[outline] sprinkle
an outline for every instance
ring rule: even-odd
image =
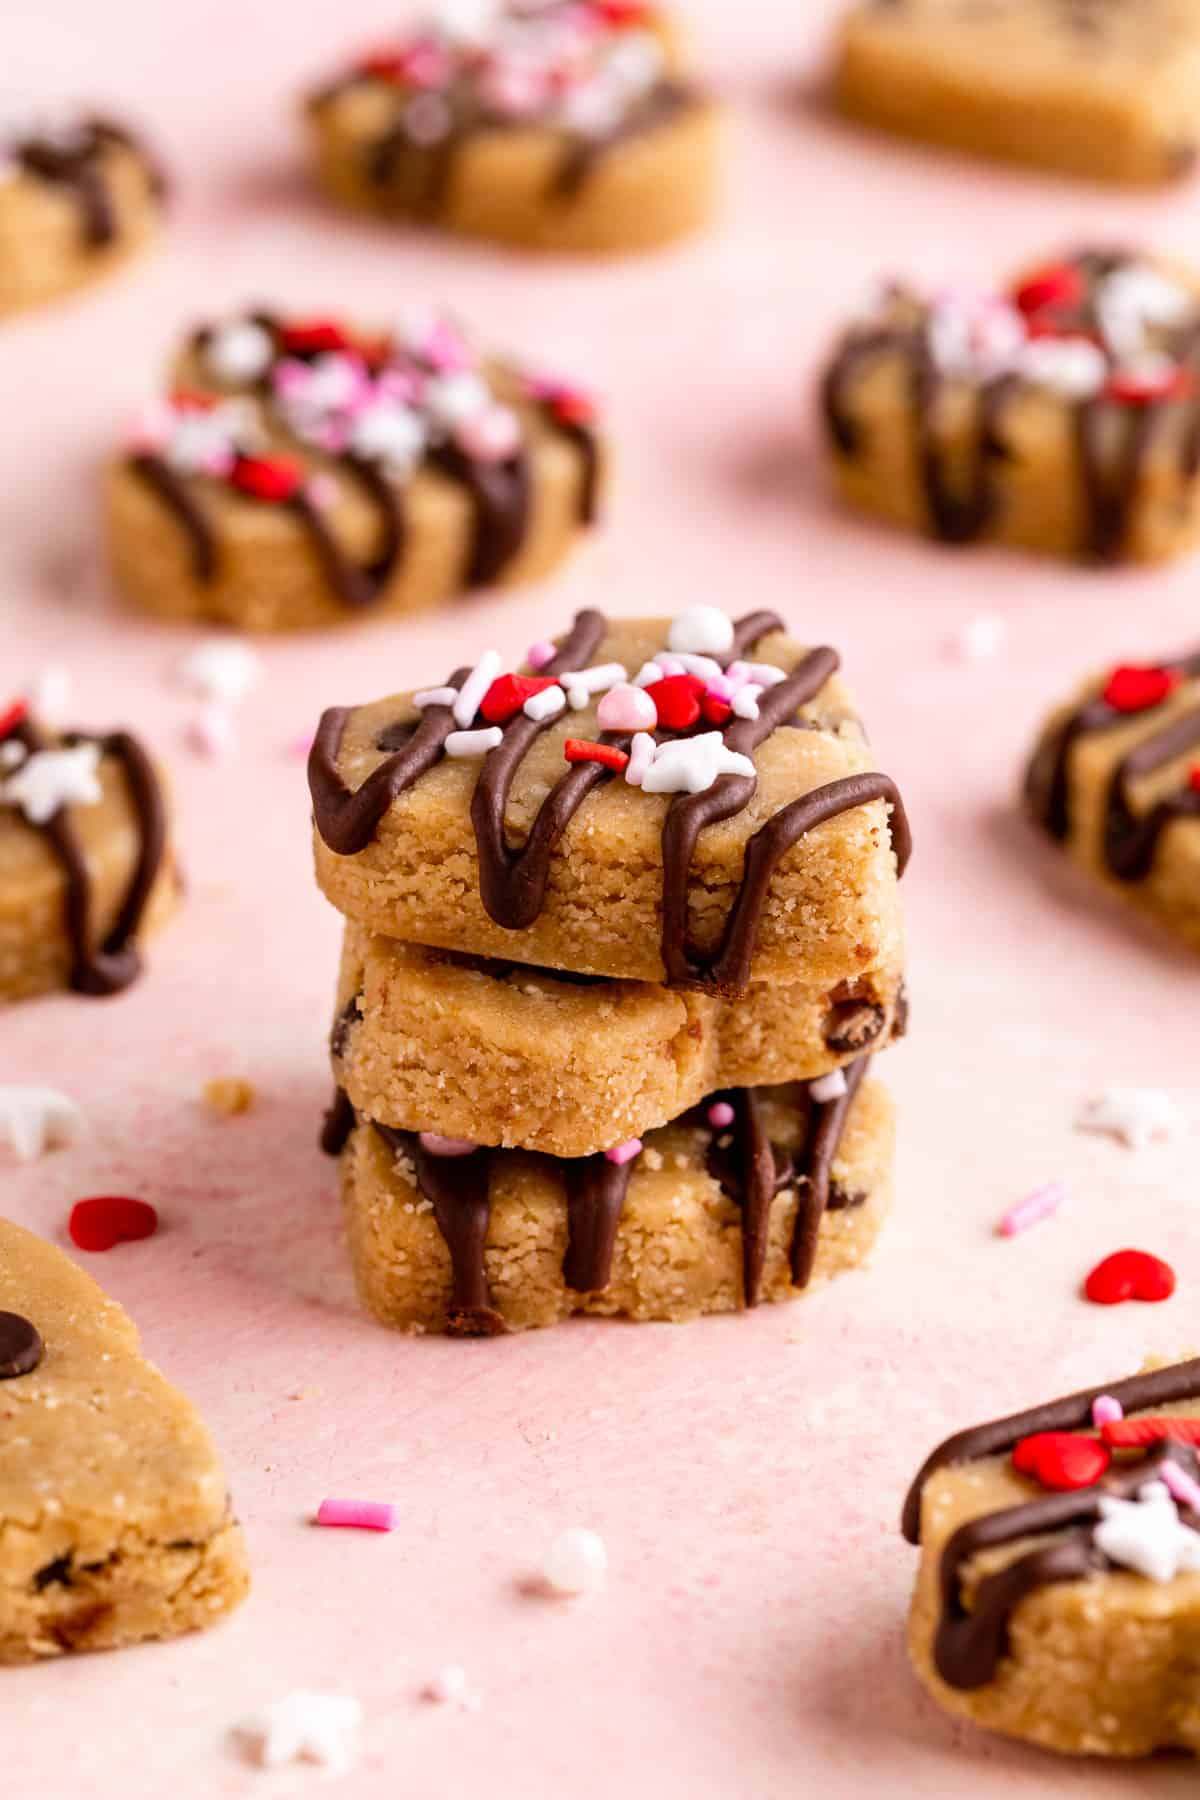
[[[666,676],[647,686],[645,690],[655,705],[659,723],[664,729],[680,731],[690,728],[700,717],[700,702],[704,691],[703,684],[695,677],[681,672]]]
[[[998,1234],[1011,1237],[1021,1234],[1040,1221],[1052,1215],[1067,1198],[1067,1185],[1061,1180],[1046,1185],[1015,1204],[1003,1214],[997,1225]]]
[[[339,491],[337,481],[327,473],[319,473],[308,477],[304,487],[305,497],[318,512],[328,511],[337,503]]]
[[[52,663],[41,669],[29,684],[26,695],[32,712],[39,720],[56,727],[63,723],[70,704],[72,688],[70,671],[62,663]],[[0,736],[4,735],[5,728],[4,719],[0,716]]]
[[[837,1068],[822,1077],[809,1081],[809,1092],[813,1100],[821,1105],[844,1097],[847,1091],[847,1084],[843,1069]]]
[[[312,355],[321,352],[342,352],[354,348],[354,339],[348,328],[336,318],[315,318],[293,321],[285,325],[279,334],[283,350],[300,355]]]
[[[201,709],[188,723],[185,734],[188,745],[203,756],[217,758],[228,754],[233,747],[236,735],[231,714],[221,706],[208,706]]]
[[[586,706],[591,695],[602,692],[626,681],[629,675],[624,664],[614,662],[595,666],[583,670],[563,672],[557,679],[566,691],[568,703],[573,710],[579,710]]]
[[[644,663],[633,679],[632,685],[641,688],[645,688],[663,679],[666,672],[659,661],[651,660]]]
[[[609,1149],[604,1152],[606,1160],[618,1166],[622,1166],[637,1157],[643,1149],[643,1144],[640,1138],[634,1137],[619,1144]]]
[[[1189,787],[1192,792],[1200,793],[1200,764],[1196,764],[1189,770],[1188,781]]]
[[[671,658],[672,662],[679,666],[672,672],[681,672],[693,675],[705,683],[724,679],[724,672],[720,664],[708,656],[690,653],[679,653]]]
[[[26,746],[14,737],[0,742],[0,773],[10,772],[18,767],[26,760],[28,753]]]
[[[93,742],[85,742],[70,748],[39,751],[28,755],[0,786],[0,801],[19,807],[32,825],[46,825],[64,806],[97,804],[103,797],[98,774],[101,747]]]
[[[357,1528],[383,1532],[389,1532],[397,1528],[400,1522],[400,1508],[393,1503],[331,1498],[326,1498],[319,1504],[315,1521],[319,1526]]]
[[[676,616],[669,627],[667,642],[670,650],[677,653],[706,653],[710,655],[723,655],[733,648],[734,630],[731,619],[718,608],[708,605],[695,605]]]
[[[730,751],[717,731],[686,739],[673,740],[657,747],[652,764],[643,777],[642,786],[644,791],[657,793],[700,792],[707,790],[722,775],[731,774],[753,780],[755,776],[754,764],[749,757]]]
[[[553,684],[542,691],[531,696],[525,703],[523,709],[524,715],[539,723],[553,717],[566,708],[567,700],[563,689],[558,684]]]
[[[553,678],[508,674],[497,677],[490,685],[481,702],[479,709],[484,719],[493,724],[505,724],[524,708],[526,701],[535,695],[555,686]]]
[[[452,758],[467,758],[484,754],[499,746],[503,738],[503,732],[498,726],[469,730],[462,730],[450,733],[445,740],[444,747],[446,755]]]
[[[1053,1491],[1071,1491],[1092,1486],[1107,1470],[1111,1463],[1111,1451],[1094,1437],[1065,1431],[1045,1431],[1022,1438],[1012,1450],[1012,1464],[1015,1470],[1036,1480],[1044,1487]]]
[[[8,735],[27,717],[29,710],[28,700],[20,698],[0,709],[0,738]]]
[[[421,710],[436,706],[453,706],[458,698],[458,690],[447,685],[418,691],[412,697],[414,706]]]
[[[205,699],[229,706],[241,701],[259,681],[261,665],[259,657],[248,646],[231,640],[213,639],[201,644],[179,663],[175,671],[176,677],[182,684]]]
[[[237,319],[218,326],[210,332],[204,345],[204,361],[220,382],[232,386],[253,383],[266,373],[274,359],[275,347],[272,335],[261,325],[250,319]]]
[[[714,1102],[708,1109],[706,1115],[709,1125],[718,1130],[725,1129],[733,1124],[736,1116],[733,1106],[729,1103],[724,1101]]]
[[[434,376],[426,385],[423,398],[425,408],[435,421],[446,430],[456,431],[470,420],[475,420],[485,415],[494,405],[489,385],[481,376],[471,370],[458,370]]]
[[[646,773],[653,761],[656,749],[655,739],[649,734],[640,732],[633,737],[630,748],[628,764],[625,771],[626,784],[637,787],[641,786]]]
[[[231,1117],[243,1114],[250,1110],[255,1100],[255,1091],[251,1082],[241,1077],[217,1077],[206,1082],[202,1090],[203,1100],[211,1111],[221,1116]]]
[[[735,694],[731,703],[733,713],[740,718],[754,720],[759,717],[759,698],[765,689],[755,683],[747,683],[739,688]]]
[[[1200,1513],[1200,1483],[1176,1463],[1167,1459],[1158,1470],[1159,1477],[1177,1503],[1196,1513]]]
[[[1084,1292],[1087,1299],[1096,1304],[1111,1305],[1133,1300],[1154,1303],[1165,1301],[1173,1294],[1176,1284],[1175,1273],[1168,1263],[1144,1251],[1127,1249],[1111,1254],[1094,1267],[1086,1278]]]
[[[1191,1445],[1200,1445],[1200,1419],[1169,1414],[1160,1416],[1143,1416],[1130,1419],[1122,1418],[1107,1422],[1102,1429],[1103,1440],[1114,1448],[1127,1449],[1145,1449],[1164,1442],[1178,1442]]]
[[[121,1196],[103,1196],[80,1200],[71,1208],[67,1227],[72,1241],[81,1251],[104,1252],[120,1243],[138,1241],[152,1236],[158,1228],[158,1215],[154,1207],[138,1199]]]
[[[1131,1149],[1141,1150],[1157,1139],[1173,1141],[1186,1133],[1186,1123],[1179,1109],[1166,1092],[1155,1089],[1111,1088],[1087,1100],[1074,1121],[1077,1130],[1113,1136]]]
[[[65,1094],[51,1088],[9,1085],[0,1087],[0,1138],[6,1136],[16,1157],[23,1161],[36,1161],[48,1148],[70,1144],[78,1134],[84,1120],[81,1111]]]
[[[1121,1421],[1124,1417],[1124,1410],[1121,1402],[1111,1395],[1099,1395],[1092,1403],[1092,1421],[1096,1429],[1100,1430],[1107,1425]]]
[[[1106,391],[1109,398],[1123,405],[1136,406],[1149,405],[1162,400],[1181,398],[1192,394],[1196,378],[1191,370],[1180,366],[1170,358],[1156,353],[1148,353],[1113,371],[1108,381]]]
[[[274,1768],[300,1759],[345,1773],[354,1761],[354,1737],[363,1722],[363,1708],[355,1696],[298,1690],[238,1722],[233,1732],[247,1753],[262,1767]]]
[[[1047,265],[1026,278],[1014,291],[1013,300],[1019,311],[1028,315],[1051,307],[1070,309],[1078,305],[1085,293],[1085,283],[1080,270],[1071,263]]]
[[[498,651],[491,649],[486,651],[464,682],[454,702],[454,715],[456,723],[463,728],[469,727],[474,719],[480,703],[501,668],[501,657]]]
[[[469,1688],[466,1670],[459,1664],[447,1664],[429,1682],[423,1690],[424,1697],[433,1703],[465,1705],[469,1704]]]
[[[596,763],[619,773],[627,767],[629,760],[628,754],[612,746],[589,740],[567,739],[564,744],[564,758],[569,763]]]
[[[1007,630],[1005,622],[998,614],[977,614],[956,630],[950,641],[949,649],[957,659],[967,663],[976,663],[991,659],[999,651]]]
[[[314,740],[314,734],[310,732],[304,732],[291,739],[285,747],[285,753],[291,758],[298,760],[305,760],[310,753]]]
[[[432,1156],[455,1158],[463,1157],[474,1153],[480,1146],[475,1141],[456,1138],[429,1132],[418,1133],[418,1141],[422,1149]]]
[[[1151,709],[1163,703],[1180,683],[1181,677],[1179,671],[1159,666],[1127,665],[1115,667],[1101,692],[1101,698],[1116,711],[1131,713]]]
[[[1200,1535],[1181,1522],[1169,1489],[1160,1479],[1143,1485],[1135,1502],[1104,1496],[1099,1501],[1101,1520],[1093,1529],[1093,1541],[1106,1557],[1157,1582],[1169,1582],[1181,1572],[1200,1570]]]
[[[603,1585],[607,1570],[607,1552],[603,1539],[591,1530],[575,1527],[562,1532],[550,1546],[543,1563],[542,1572],[546,1584],[555,1594],[574,1595],[595,1592]]]
[[[597,706],[597,722],[603,729],[629,732],[638,731],[653,732],[658,722],[657,709],[652,697],[644,689],[628,683],[619,683],[602,696]]]
[[[726,673],[732,673],[732,669],[736,668],[740,676],[765,688],[772,687],[787,679],[786,672],[775,665],[760,663],[737,663]]]
[[[524,660],[532,670],[540,670],[557,655],[557,646],[549,640],[538,640],[527,648]]]
[[[238,455],[235,460],[230,476],[231,483],[239,492],[268,503],[284,503],[293,498],[303,485],[304,475],[303,467],[296,459],[286,456],[256,457]]]
[[[471,416],[459,426],[455,434],[455,440],[459,447],[467,456],[484,463],[504,462],[514,456],[520,447],[522,439],[521,425],[517,416],[510,408],[495,404],[480,414]]]

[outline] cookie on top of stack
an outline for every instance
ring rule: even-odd
[[[475,1335],[550,1323],[576,1311],[673,1320],[791,1297],[864,1259],[889,1203],[892,1121],[887,1093],[867,1075],[870,1056],[904,1031],[903,947],[897,888],[910,843],[897,787],[876,769],[830,649],[804,649],[765,611],[737,620],[703,604],[670,620],[616,619],[584,610],[561,641],[534,644],[517,672],[491,650],[438,686],[323,715],[309,760],[318,884],[347,921],[332,1048],[338,1095],[323,1140],[340,1157],[351,1250],[363,1300],[383,1321],[404,1329]]]

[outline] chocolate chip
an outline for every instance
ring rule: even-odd
[[[378,750],[390,753],[394,753],[404,748],[415,733],[416,726],[410,723],[396,722],[381,730],[375,740],[375,746]]]
[[[69,1552],[54,1559],[36,1571],[33,1580],[36,1591],[41,1592],[52,1585],[72,1586],[72,1571],[73,1554]]]
[[[330,1048],[333,1057],[341,1057],[345,1051],[351,1027],[362,1016],[361,995],[355,995],[348,1002],[336,1019],[330,1038]]]
[[[45,1353],[43,1342],[35,1326],[22,1315],[0,1310],[0,1380],[17,1378],[35,1370],[41,1362]]]
[[[863,1190],[846,1190],[836,1180],[831,1182],[826,1205],[828,1211],[848,1210],[864,1205],[868,1197]]]
[[[823,1035],[827,1048],[838,1053],[861,1052],[874,1043],[884,1029],[885,1011],[878,1003],[861,998],[852,998],[835,1003],[826,1015]]]

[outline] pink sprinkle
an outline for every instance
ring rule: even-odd
[[[721,1101],[709,1106],[706,1117],[710,1125],[717,1129],[722,1129],[726,1128],[734,1123],[735,1115],[734,1108],[727,1102]]]
[[[474,1141],[455,1138],[433,1133],[424,1132],[419,1134],[418,1140],[422,1148],[430,1155],[445,1157],[461,1157],[474,1153],[480,1146]]]
[[[211,758],[219,758],[229,753],[233,746],[235,733],[231,715],[221,707],[209,706],[200,710],[188,724],[186,736],[189,746],[199,754]]]
[[[1020,1234],[1038,1222],[1054,1213],[1067,1197],[1066,1183],[1056,1181],[1035,1192],[1009,1209],[1000,1219],[997,1230],[1000,1235],[1013,1236]]]
[[[321,1526],[334,1527],[348,1527],[387,1532],[396,1529],[400,1521],[399,1509],[394,1503],[328,1498],[321,1502],[316,1515],[316,1523]]]
[[[1200,1514],[1200,1484],[1177,1463],[1167,1460],[1160,1465],[1157,1474],[1177,1502]]]
[[[507,407],[494,405],[460,424],[455,434],[458,445],[469,456],[481,462],[502,462],[514,455],[521,443],[521,427],[517,416]]]
[[[310,732],[300,734],[290,740],[286,747],[287,756],[296,760],[306,760],[312,747],[315,735]]]
[[[718,677],[709,679],[706,686],[706,694],[711,697],[727,704],[733,700],[737,691],[737,684],[729,680],[727,676],[723,674]]]
[[[653,732],[657,724],[657,709],[654,701],[645,690],[625,683],[619,683],[602,696],[598,704],[597,721],[604,730]]]
[[[525,661],[528,666],[535,671],[541,669],[553,659],[557,653],[557,647],[548,640],[540,640],[529,647],[525,654]]]
[[[634,1137],[605,1151],[605,1159],[620,1167],[629,1162],[641,1153],[643,1146],[641,1139]]]
[[[338,486],[333,477],[325,473],[319,473],[309,478],[305,486],[305,492],[312,505],[319,511],[325,511],[335,505],[338,497]]]
[[[1105,1424],[1119,1422],[1125,1416],[1122,1404],[1111,1395],[1100,1395],[1093,1401],[1092,1418],[1094,1427],[1100,1430]]]
[[[659,652],[655,658],[664,677],[688,673],[685,665],[681,658],[670,654]]]

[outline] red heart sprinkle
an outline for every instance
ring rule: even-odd
[[[1109,1449],[1094,1437],[1070,1432],[1048,1431],[1026,1437],[1019,1441],[1012,1453],[1012,1464],[1016,1470],[1037,1480],[1043,1487],[1056,1491],[1068,1491],[1092,1486],[1106,1471],[1112,1462]]]
[[[530,677],[512,674],[495,678],[484,695],[479,710],[485,720],[492,724],[505,724],[520,711],[528,698],[556,684],[552,677]]]
[[[154,1206],[134,1198],[115,1196],[104,1196],[81,1200],[72,1207],[68,1228],[73,1243],[82,1250],[93,1252],[107,1251],[119,1243],[136,1241],[154,1235],[158,1225],[158,1216]]]
[[[335,319],[326,318],[296,321],[282,328],[280,335],[282,347],[293,354],[310,354],[343,351],[354,347],[354,338],[345,326]]]
[[[1147,1302],[1160,1302],[1170,1297],[1176,1286],[1175,1273],[1167,1263],[1143,1251],[1126,1249],[1112,1254],[1100,1262],[1088,1275],[1084,1288],[1085,1296],[1095,1304],[1112,1305],[1134,1299]]]
[[[235,463],[230,479],[240,491],[260,500],[271,502],[284,502],[293,497],[300,487],[303,479],[303,470],[296,461],[288,457],[239,457]]]
[[[1073,307],[1083,299],[1085,291],[1084,279],[1079,269],[1069,263],[1048,266],[1035,272],[1019,285],[1014,294],[1015,305],[1024,314],[1036,313],[1050,307]]]
[[[177,388],[170,393],[170,404],[176,411],[189,412],[206,412],[214,410],[218,404],[217,396],[201,390],[186,388]]]
[[[620,773],[630,761],[628,755],[616,747],[589,740],[566,739],[564,746],[564,757],[570,763],[594,762]]]
[[[593,421],[597,411],[596,404],[590,396],[574,391],[568,391],[557,395],[552,402],[552,410],[555,418],[561,423],[567,425],[585,425]]]
[[[592,0],[591,10],[603,22],[617,29],[649,23],[653,10],[646,0]]]
[[[1193,391],[1194,380],[1190,371],[1183,368],[1169,368],[1160,373],[1140,375],[1135,371],[1116,371],[1109,379],[1106,390],[1109,398],[1126,405],[1144,405],[1167,399],[1183,398]]]
[[[706,694],[701,703],[701,709],[706,722],[719,727],[724,725],[732,715],[732,708],[729,703],[722,700],[711,694]]]
[[[672,730],[684,730],[696,723],[700,716],[704,685],[698,677],[681,674],[666,677],[649,685],[645,691],[655,702],[659,727]]]
[[[407,63],[407,56],[401,52],[383,50],[370,53],[360,59],[356,66],[356,73],[366,77],[400,83],[404,82]]]
[[[1188,779],[1190,789],[1195,792],[1200,793],[1200,763],[1190,768]]]
[[[1153,708],[1164,702],[1179,684],[1181,677],[1178,671],[1158,666],[1119,665],[1111,673],[1101,695],[1102,699],[1116,711],[1131,713]]]
[[[5,708],[0,709],[0,738],[7,737],[28,715],[28,702],[23,699],[17,699]]]
[[[1111,1421],[1102,1427],[1103,1441],[1114,1448],[1145,1448],[1167,1440],[1200,1446],[1200,1419],[1166,1415],[1159,1417],[1149,1416]]]

